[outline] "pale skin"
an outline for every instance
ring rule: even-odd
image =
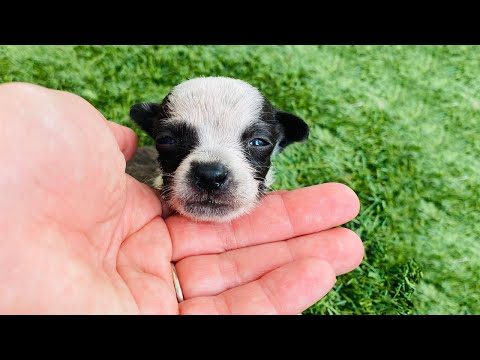
[[[125,174],[125,163],[136,151],[137,138],[132,130],[107,120],[85,100],[73,94],[22,83],[0,84],[0,163],[2,167],[0,184],[0,313],[44,314],[298,314],[326,295],[333,288],[337,276],[355,269],[363,259],[363,245],[356,233],[344,228],[334,228],[353,219],[359,212],[359,201],[354,192],[344,185],[332,183],[268,194],[251,214],[229,223],[220,224],[196,223],[177,215],[162,217],[163,205],[154,191]],[[185,301],[177,303],[171,272],[171,261],[175,262]]]

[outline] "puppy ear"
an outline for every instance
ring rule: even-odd
[[[134,122],[144,130],[149,136],[154,137],[153,132],[153,124],[155,119],[161,119],[166,117],[163,102],[162,104],[145,102],[146,103],[139,103],[132,106],[130,110],[130,116]]]
[[[305,121],[300,118],[299,117],[287,112],[276,110],[275,117],[283,132],[283,137],[280,142],[279,145],[282,150],[287,146],[295,142],[300,142],[308,139],[309,133],[309,128]]]

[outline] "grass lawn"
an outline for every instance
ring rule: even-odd
[[[334,291],[308,310],[307,314],[480,314],[480,47],[476,46],[194,46],[132,46],[128,47],[82,46],[0,46],[0,82],[24,81],[73,92],[85,97],[108,118],[133,127],[128,117],[129,107],[138,100],[160,101],[174,84],[195,76],[220,75],[243,79],[260,88],[275,105],[303,117],[311,127],[311,137],[308,143],[293,145],[275,159],[278,174],[275,188],[291,189],[331,181],[341,182],[353,188],[361,199],[362,209],[358,218],[349,224],[364,240],[366,255],[362,265],[352,273],[339,277]],[[150,141],[137,128],[141,143]]]

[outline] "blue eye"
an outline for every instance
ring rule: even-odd
[[[258,147],[259,146],[261,147],[270,145],[270,143],[265,140],[258,138],[256,138],[249,141],[249,145],[252,146]]]
[[[175,144],[176,140],[169,136],[162,136],[156,140],[156,143],[160,145],[171,145]]]

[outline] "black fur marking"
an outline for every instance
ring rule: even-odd
[[[242,135],[241,141],[242,141],[244,152],[249,163],[255,170],[254,176],[254,178],[263,182],[271,164],[270,159],[275,145],[278,140],[280,135],[276,126],[272,123],[259,122],[252,125],[247,128]],[[250,140],[256,138],[262,138],[271,144],[267,146],[251,146],[248,144]]]
[[[282,150],[291,143],[303,141],[307,139],[309,135],[309,128],[307,124],[300,118],[294,115],[287,112],[276,110],[275,118],[279,125],[281,126],[283,134],[283,138],[279,145]]]
[[[155,146],[158,152],[158,159],[162,173],[164,187],[169,188],[172,180],[172,175],[180,164],[198,143],[197,131],[186,123],[177,121],[173,122],[167,121],[170,116],[168,109],[168,105],[170,92],[160,104],[156,103],[141,103],[133,105],[130,111],[130,116],[151,138],[155,140]],[[158,144],[156,140],[164,136],[170,136],[175,140],[175,144],[169,145]],[[168,198],[169,193],[168,190],[164,197]]]
[[[241,139],[246,157],[250,164],[255,170],[254,178],[260,181],[259,190],[261,192],[265,191],[264,181],[271,165],[271,154],[278,143],[280,151],[292,143],[304,140],[308,138],[309,130],[308,125],[300,118],[292,114],[275,109],[265,97],[259,121],[253,124],[248,128],[244,132]],[[271,146],[259,147],[248,146],[248,141],[256,137],[264,139],[270,142]]]
[[[170,93],[163,99],[162,103],[150,103],[146,102],[133,105],[130,110],[130,116],[140,128],[153,138],[154,138],[154,127],[155,123],[159,120],[165,119],[169,117],[168,106],[169,99]]]
[[[194,147],[198,145],[198,136],[196,131],[194,128],[183,122],[176,121],[174,122],[162,121],[155,124],[154,128],[155,138],[159,138],[165,135],[171,136],[175,140],[175,144],[169,145],[156,144],[156,148],[159,154],[158,158],[162,171],[164,185],[168,187],[171,183],[173,174],[180,164],[191,152]],[[164,195],[168,198],[168,194]]]
[[[242,135],[241,142],[242,142],[245,155],[250,165],[254,168],[255,172],[254,176],[262,185],[268,172],[271,164],[270,158],[275,146],[281,137],[281,130],[275,120],[275,110],[271,104],[264,97],[264,102],[259,121],[254,123],[246,129]],[[269,142],[270,146],[249,146],[249,141],[255,138],[260,138]]]

